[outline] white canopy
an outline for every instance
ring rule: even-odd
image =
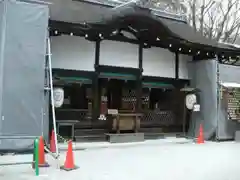
[[[221,82],[221,85],[228,88],[240,88],[240,83],[228,82]]]

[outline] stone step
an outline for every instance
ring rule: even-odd
[[[111,143],[123,143],[128,142],[126,143],[133,142],[143,142],[144,140],[144,133],[126,133],[124,134],[107,134],[107,140]]]
[[[141,127],[139,131],[140,132],[148,133],[152,132],[157,133],[171,133],[180,132],[182,131],[182,127],[180,126],[165,126],[161,127],[151,127],[145,128]]]
[[[80,121],[76,124],[75,125],[75,129],[104,129],[106,126],[106,121],[96,121],[92,122],[88,121]]]
[[[75,141],[78,142],[93,142],[106,141],[106,135],[104,134],[100,135],[87,135],[79,136],[75,136]]]
[[[144,133],[144,136],[146,140],[151,139],[163,139],[169,137],[184,137],[183,134],[184,133]]]
[[[76,129],[75,132],[75,136],[81,136],[96,135],[103,135],[107,132],[106,131],[105,129]]]
[[[139,132],[148,133],[162,133],[163,131],[163,129],[161,128],[140,128]]]

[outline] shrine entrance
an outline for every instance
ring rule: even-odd
[[[173,133],[173,134],[177,133],[182,134],[184,128],[183,127],[184,119],[187,117],[184,117],[184,98],[185,96],[183,92],[182,92],[171,83],[155,82],[143,82],[142,97],[142,111],[143,115],[141,119],[141,129],[149,134],[164,134]]]

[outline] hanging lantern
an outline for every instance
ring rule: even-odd
[[[58,108],[62,106],[64,101],[64,90],[61,88],[54,88],[53,91],[54,105],[57,109]]]
[[[194,94],[188,94],[185,99],[185,102],[187,109],[191,110],[195,107],[194,106],[197,102],[197,96]]]

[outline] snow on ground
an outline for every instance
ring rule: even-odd
[[[31,170],[30,165],[10,166],[0,167],[0,180],[28,180],[32,179],[49,180],[62,180],[68,178],[69,180],[73,179],[84,180],[164,180],[240,180],[240,144],[232,142],[228,142],[218,143],[210,142],[200,145],[188,141],[182,142],[163,142],[157,139],[154,143],[145,143],[141,145],[127,146],[117,146],[101,148],[89,148],[85,150],[74,152],[75,162],[79,167],[79,169],[69,172],[61,171],[57,169],[57,165],[48,154],[47,156],[48,162],[51,164],[51,168],[41,169],[39,177],[34,176],[34,172]],[[15,161],[19,160],[24,161],[29,161],[33,158],[29,155],[14,156]],[[9,161],[14,157],[4,156],[0,158],[0,162]],[[63,163],[65,154],[61,154],[61,164]]]

